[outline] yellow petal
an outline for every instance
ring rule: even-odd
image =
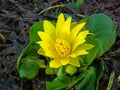
[[[72,51],[72,52],[81,44],[85,42],[85,39],[86,37],[89,33],[89,31],[88,30],[80,32],[74,41],[72,48],[73,46]]]
[[[67,65],[70,61],[70,59],[68,58],[64,58],[60,59],[61,64],[63,65]]]
[[[58,58],[58,56],[56,52],[51,50],[45,49],[45,56],[47,56],[51,58]]]
[[[69,41],[70,33],[70,28],[72,17],[69,17],[62,26],[58,37],[62,39],[67,39],[67,37]]]
[[[70,64],[74,66],[79,67],[80,67],[80,65],[78,57],[74,58],[71,58],[70,61],[69,65]]]
[[[51,37],[54,39],[55,37],[55,28],[53,24],[46,20],[44,20],[44,25],[43,25],[45,33],[46,33]]]
[[[79,40],[77,38],[76,40],[75,38],[74,43],[72,43],[72,52],[74,52],[74,51],[79,45],[84,43],[85,41],[85,39],[77,41]]]
[[[50,63],[50,67],[53,68],[58,68],[63,65],[59,62],[61,61],[54,59],[56,60],[52,60]]]
[[[74,50],[88,50],[94,47],[94,45],[85,43],[84,43],[80,45]]]
[[[50,37],[47,33],[39,31],[38,34],[40,37],[42,41],[37,42],[39,45],[40,43],[40,45],[43,49],[45,53],[46,56],[53,58],[53,57],[57,57],[57,54],[54,46],[55,44],[54,40]],[[40,53],[40,52],[39,51],[39,53]]]
[[[47,56],[51,58],[59,57],[58,56],[58,55],[56,51],[54,46],[49,43],[48,45],[47,43],[43,41],[40,41],[36,43],[40,44],[41,48],[42,47],[45,54],[45,56]],[[39,52],[37,53],[41,54],[41,52]]]
[[[84,22],[81,23],[75,26],[72,30],[70,36],[71,34],[71,38],[72,37],[78,36],[77,35],[82,28],[83,28],[86,23]]]
[[[56,44],[52,41],[54,40],[49,40],[50,38],[47,39],[46,37],[47,40],[39,41],[35,43],[38,43],[42,48],[47,49],[55,49],[54,45]]]
[[[49,44],[47,43],[49,42],[41,41],[36,42],[43,48],[46,49],[47,49],[51,48],[50,49],[54,47],[51,47],[53,45]]]
[[[76,51],[69,55],[69,56],[73,58],[77,57],[81,55],[85,55],[90,53],[85,50],[78,50],[80,51]]]
[[[45,55],[45,53],[41,47],[38,51],[38,54],[41,55]]]
[[[53,40],[48,34],[44,32],[38,31],[38,35],[40,36],[41,40],[47,42],[49,44],[50,44],[54,45],[54,41]]]
[[[90,34],[88,30],[87,30],[80,32],[77,37],[77,38],[83,40],[81,39],[85,39],[88,34]]]
[[[57,37],[59,33],[61,28],[65,21],[64,15],[61,13],[58,17],[58,19],[56,25],[56,35]]]

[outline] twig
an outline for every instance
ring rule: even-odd
[[[96,59],[98,60],[106,60],[106,61],[111,59],[109,58],[101,58],[103,57]]]
[[[31,21],[35,19],[33,18],[24,18],[24,19],[20,17],[17,15],[15,15],[11,13],[7,14],[9,13],[2,14],[4,13],[0,13],[0,16],[12,19],[20,21],[26,21],[31,22]]]
[[[26,11],[26,9],[25,9],[21,6],[15,1],[13,0],[8,0],[11,2],[17,6],[17,7],[23,11]]]
[[[120,50],[119,49],[111,52],[110,51],[110,55],[119,54],[120,54]]]

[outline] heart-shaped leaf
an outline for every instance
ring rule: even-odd
[[[38,37],[37,32],[41,30],[42,32],[43,28],[43,21],[42,21],[35,23],[31,28],[29,33],[30,37],[30,42],[27,46],[23,51],[21,54],[18,59],[17,66],[20,76],[20,77],[30,79],[34,78],[37,74],[40,67],[43,68],[47,67],[45,66],[44,63],[43,59],[42,62],[39,58],[39,54],[38,56],[37,52],[40,47],[36,42],[40,40],[39,35]]]
[[[95,37],[99,42],[99,49],[96,57],[100,57],[102,55],[114,44],[116,37],[116,33],[115,26],[113,22],[109,17],[104,14],[94,14],[96,15],[92,15],[89,17],[88,18],[86,21],[87,21],[86,28],[87,29],[92,33],[96,36]]]

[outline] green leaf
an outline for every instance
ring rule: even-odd
[[[61,82],[57,77],[54,81],[50,82],[46,82],[46,84],[47,90],[66,90],[64,88],[68,86],[69,84],[70,83],[65,83]]]
[[[84,59],[84,64],[89,65],[92,63],[95,58],[98,51],[99,44],[97,39],[96,39],[92,36],[90,36],[86,38],[86,43],[88,43],[93,45],[95,46],[91,49],[87,51],[90,53],[84,56],[82,56],[83,61]]]
[[[37,34],[38,31],[43,31],[43,21],[42,21],[35,23],[31,28],[29,33],[30,37],[30,42],[27,46],[22,52],[18,59],[17,65],[18,71],[20,75],[20,77],[30,79],[34,78],[37,74],[40,67],[41,68],[45,68],[46,66],[44,65],[44,61],[39,59],[39,54],[38,56],[37,52],[40,47],[36,42],[40,40],[39,36]],[[28,72],[29,70],[29,74]]]
[[[30,29],[29,35],[30,37],[30,42],[35,43],[40,40],[40,38],[37,33],[39,31],[44,31],[43,25],[44,23],[44,21],[38,21],[40,22],[36,22],[35,25],[34,23]],[[53,25],[57,25],[55,23],[50,21]]]
[[[37,33],[39,31],[43,31],[43,21],[38,21],[40,22],[37,22],[33,25],[32,26],[30,29],[29,36],[30,34],[30,42],[35,43],[40,40],[40,38]]]
[[[19,69],[23,56],[24,57],[31,55],[37,55],[35,56],[39,57],[37,53],[38,48],[39,50],[39,45],[35,43],[29,43],[26,47],[22,52],[18,59],[17,64],[17,68]]]
[[[102,55],[114,44],[116,37],[116,33],[115,26],[113,22],[109,17],[104,14],[97,14],[93,15],[92,14],[89,18],[88,16],[86,27],[86,29],[88,29],[91,33],[95,34],[95,38],[98,40],[99,44],[99,50],[97,54],[96,58],[101,56]]]
[[[70,79],[67,75],[66,77],[64,70],[63,72],[63,68],[61,68],[58,70],[57,77],[51,82],[46,82],[46,84],[47,90],[64,90],[64,88],[68,86],[71,82],[71,77]]]
[[[46,68],[46,66],[44,60],[43,59],[34,60],[34,62],[36,62],[39,65],[40,68]],[[37,58],[36,58],[37,59]]]
[[[65,68],[62,67],[58,70],[57,75],[58,79],[63,83],[70,83],[71,79],[66,75],[68,73],[65,72]]]
[[[32,60],[34,58],[32,57],[31,59],[31,56],[26,57],[22,58],[22,61],[19,69],[20,77],[23,78],[31,79],[35,77],[38,73],[39,67],[39,65]]]
[[[48,67],[46,67],[45,72],[46,74],[51,75],[56,74],[57,73],[57,69],[52,68]]]
[[[43,66],[43,61],[40,65],[41,60],[40,62],[39,59],[40,61],[39,56],[37,53],[37,51],[39,47],[36,43],[32,43],[28,44],[28,45],[23,51],[19,57],[18,59],[17,66],[19,73],[21,78],[25,78],[30,79],[34,78],[37,74],[40,67]]]
[[[96,62],[91,65],[87,70],[83,72],[85,74],[84,78],[81,79],[76,85],[76,89],[79,90],[98,90],[98,87],[99,81],[103,74],[104,68],[104,62],[102,61],[100,62]]]
[[[71,6],[73,8],[80,8],[84,1],[85,0],[76,0],[76,2],[75,3],[71,3],[70,7]]]
[[[63,68],[61,68],[59,69],[57,74],[57,78],[53,79],[55,80],[51,82],[47,82],[46,84],[47,90],[69,90],[73,87],[75,86],[76,88],[76,90],[98,90],[98,87],[99,81],[103,74],[104,68],[104,62],[102,61],[98,62],[96,62],[92,64],[92,65],[87,68],[84,69],[84,71],[78,72],[77,73],[75,76],[68,76],[64,73]]]

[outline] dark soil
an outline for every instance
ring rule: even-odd
[[[105,62],[105,69],[104,74],[100,82],[99,86],[99,90],[106,90],[110,76],[111,72],[115,72],[115,76],[113,84],[111,90],[120,90],[120,83],[118,79],[118,77],[120,74],[120,0],[86,0],[81,8],[70,8],[69,4],[68,3],[76,1],[77,0],[0,0],[0,90],[46,90],[45,87],[45,81],[50,80],[54,77],[45,75],[44,70],[40,69],[38,76],[34,79],[30,81],[24,79],[24,80],[19,77],[16,65],[18,57],[22,51],[29,42],[29,37],[28,33],[30,29],[31,25],[40,20],[46,19],[53,20],[57,20],[53,17],[55,17],[61,12],[69,14],[71,14],[77,18],[77,14],[81,13],[87,16],[98,13],[103,13],[111,17],[115,24],[116,24],[117,34],[117,39],[115,43],[108,52],[107,52],[101,57],[97,59],[100,60],[104,60]],[[67,5],[63,7],[62,6],[50,9],[43,12],[40,12],[43,10],[49,7],[56,5],[62,5],[65,4]]]

